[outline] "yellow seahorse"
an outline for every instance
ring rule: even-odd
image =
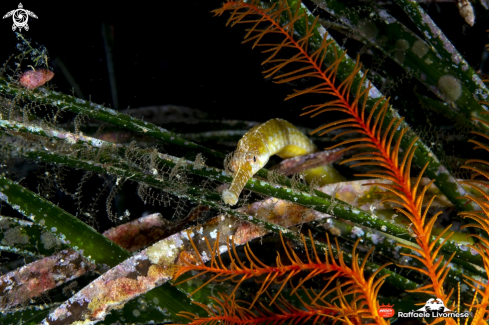
[[[282,119],[275,118],[253,128],[249,131],[241,138],[235,151],[229,163],[229,168],[234,172],[234,177],[229,189],[225,189],[222,193],[222,198],[224,202],[231,205],[235,205],[242,190],[249,179],[262,168],[263,168],[271,156],[275,154],[282,158],[291,158],[297,156],[309,154],[319,151],[311,140],[290,123]],[[344,179],[330,164],[306,170],[305,180],[309,182],[315,177],[319,175],[323,176],[319,185],[343,181]]]

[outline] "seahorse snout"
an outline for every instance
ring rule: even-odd
[[[235,205],[242,190],[249,179],[253,176],[251,164],[243,163],[238,167],[233,180],[229,188],[222,192],[222,199],[226,204]]]

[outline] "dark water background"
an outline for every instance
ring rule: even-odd
[[[290,111],[289,107],[282,103],[284,97],[290,91],[289,87],[277,87],[270,82],[264,84],[260,64],[262,57],[258,51],[251,51],[249,45],[241,46],[242,34],[239,30],[224,27],[227,17],[214,18],[210,11],[219,7],[221,1],[162,1],[158,3],[131,1],[123,4],[89,1],[81,1],[74,3],[23,2],[24,8],[33,11],[39,18],[29,18],[30,30],[23,34],[48,48],[51,59],[60,58],[78,84],[84,96],[97,103],[113,104],[111,96],[107,68],[107,60],[101,31],[103,22],[108,25],[114,39],[113,60],[117,85],[119,108],[169,104],[181,105],[216,113],[227,118],[264,120],[274,117],[280,112]],[[11,30],[12,18],[0,20],[0,33],[3,39],[0,62],[4,62],[8,55],[15,52],[16,37]],[[71,87],[64,76],[55,67],[56,76],[53,81],[61,91],[71,93]],[[0,6],[2,14],[17,7],[18,1],[5,1]]]

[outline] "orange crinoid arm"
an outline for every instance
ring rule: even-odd
[[[269,315],[271,317],[252,317],[253,313],[246,315],[245,320],[235,313],[241,309],[236,304],[215,300],[227,313],[206,318],[199,318],[188,313],[184,316],[194,320],[193,324],[201,324],[222,321],[232,313],[233,324],[264,324],[278,322],[293,322],[300,325],[310,319],[320,320],[325,318],[344,319],[369,319],[380,325],[390,323],[378,315],[379,305],[377,299],[378,292],[388,274],[375,278],[389,262],[380,267],[367,279],[364,274],[366,263],[373,251],[373,247],[361,261],[357,252],[358,239],[353,248],[351,266],[348,266],[343,257],[343,252],[335,238],[337,248],[335,252],[328,236],[324,257],[320,257],[314,244],[310,245],[312,250],[312,254],[308,251],[305,237],[301,235],[303,244],[305,248],[306,261],[301,260],[294,250],[286,245],[280,233],[287,263],[278,255],[273,266],[265,264],[253,253],[248,244],[244,247],[244,251],[247,261],[240,259],[233,242],[227,241],[227,250],[229,255],[230,265],[223,263],[220,254],[222,250],[218,235],[213,245],[205,238],[207,249],[204,255],[210,258],[209,263],[204,263],[204,259],[190,236],[189,238],[194,250],[193,255],[185,254],[181,255],[173,278],[177,280],[182,275],[188,272],[197,273],[176,284],[188,281],[206,274],[210,274],[210,279],[189,295],[191,295],[212,281],[224,281],[231,280],[236,283],[234,290],[228,295],[232,297],[243,282],[248,279],[254,279],[262,285],[255,295],[254,300],[246,307],[251,310],[257,304],[261,305],[260,309],[265,308],[257,299],[264,294],[268,294],[267,290],[273,283],[280,286],[270,298],[269,307],[277,303],[288,306],[280,295],[286,284],[298,274],[302,277],[296,284],[290,295],[294,294],[299,290],[304,290],[303,286],[310,278],[327,276],[327,282],[321,291],[317,293],[312,291],[303,293],[309,296],[308,303],[302,302],[307,312],[293,308],[286,313]],[[312,234],[309,230],[309,241],[314,243]],[[345,299],[346,295],[353,297],[350,302]],[[336,292],[336,298],[331,297]]]
[[[401,206],[397,209],[407,216],[412,222],[411,228],[420,248],[414,248],[415,254],[406,254],[411,258],[420,262],[424,267],[405,266],[427,275],[430,279],[428,284],[413,291],[435,295],[447,305],[450,295],[444,292],[443,284],[449,269],[448,265],[452,257],[445,259],[434,246],[441,235],[434,241],[430,235],[437,215],[428,218],[427,213],[429,206],[422,212],[422,203],[426,189],[418,189],[422,173],[412,185],[410,179],[411,164],[416,148],[416,138],[401,157],[400,152],[400,144],[406,130],[398,130],[402,119],[393,119],[384,127],[385,116],[390,107],[388,101],[383,96],[367,112],[365,103],[372,88],[370,84],[365,85],[366,73],[359,81],[356,77],[361,74],[361,64],[357,61],[352,73],[338,83],[337,76],[338,67],[344,59],[344,55],[336,55],[335,61],[327,67],[323,67],[324,56],[332,42],[323,28],[317,24],[317,18],[312,23],[299,5],[292,7],[284,0],[275,1],[268,7],[262,7],[260,1],[246,1],[227,1],[222,8],[213,11],[219,15],[228,11],[231,15],[227,24],[247,24],[251,26],[247,31],[244,42],[253,42],[253,47],[258,46],[267,47],[263,52],[270,55],[264,62],[272,66],[263,72],[267,78],[272,76],[278,84],[308,78],[317,80],[318,84],[307,89],[294,91],[287,99],[310,93],[329,96],[333,98],[320,104],[305,107],[303,115],[314,117],[326,112],[337,111],[347,114],[346,118],[328,123],[314,130],[322,135],[334,130],[348,128],[332,139],[334,140],[346,134],[359,134],[356,138],[341,142],[333,147],[346,146],[346,150],[362,147],[371,149],[355,155],[344,162],[359,161],[353,166],[368,165],[379,167],[369,173],[357,176],[379,177],[390,180],[393,184],[377,184],[396,195],[396,199],[389,200]],[[314,51],[309,48],[309,42],[314,34],[319,33],[323,35],[321,43]],[[302,28],[301,37],[296,39],[295,26]],[[283,49],[287,49],[287,58],[278,57]],[[447,323],[452,324],[453,319],[447,319]],[[283,36],[278,41],[277,35]],[[271,33],[275,37],[267,37]],[[355,83],[356,90],[352,91]]]

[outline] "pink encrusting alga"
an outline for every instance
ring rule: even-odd
[[[35,70],[30,70],[23,73],[20,78],[20,84],[24,87],[28,89],[34,89],[43,85],[54,77],[54,73],[47,69],[39,69]]]
[[[109,239],[130,252],[134,252],[150,245],[165,237],[165,230],[169,227],[169,222],[159,213],[155,213],[112,228],[104,232],[103,235]]]
[[[0,309],[7,309],[23,303],[41,294],[62,284],[79,277],[89,271],[95,269],[95,265],[91,263],[76,251],[70,250],[63,250],[52,256],[41,259],[26,265],[14,271],[7,273],[0,277]]]

